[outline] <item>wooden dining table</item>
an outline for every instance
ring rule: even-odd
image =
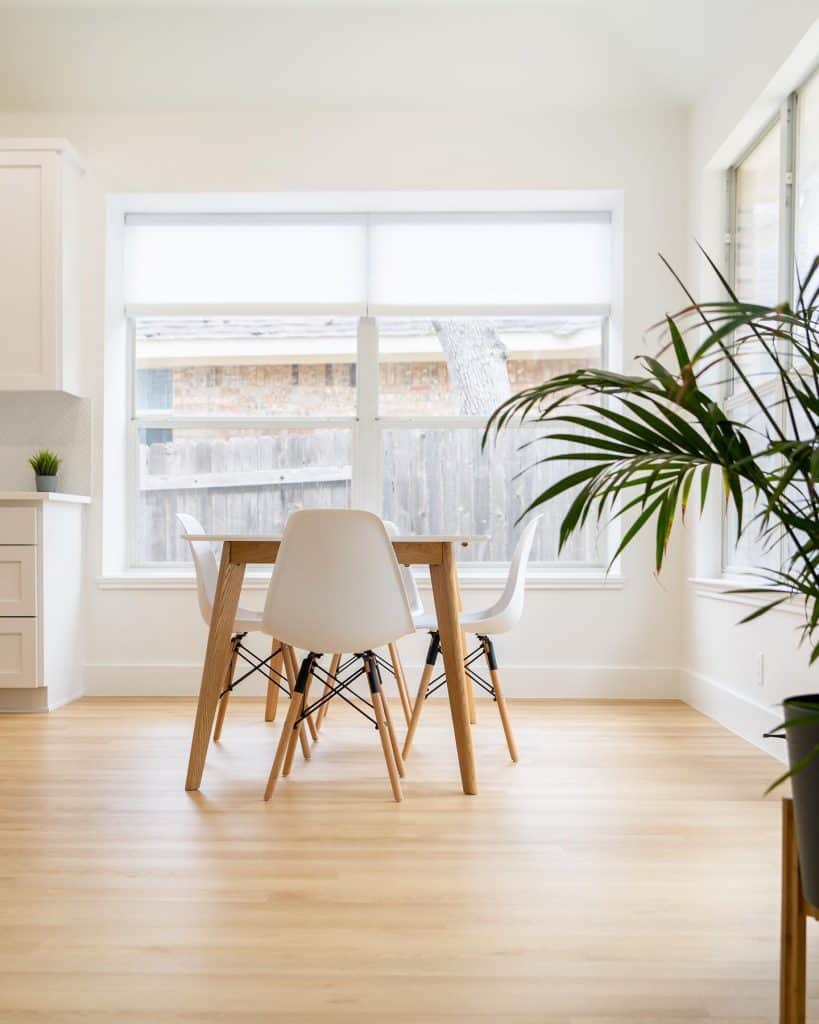
[[[184,534],[183,539],[221,544],[222,550],[191,744],[185,788],[190,791],[199,789],[213,729],[215,714],[231,655],[231,639],[246,568],[249,564],[275,564],[281,541],[281,535],[264,536],[213,534]],[[429,569],[446,676],[448,696],[463,792],[473,795],[478,792],[471,730],[460,617],[461,602],[454,550],[486,538],[469,535],[442,535],[438,536],[399,536],[391,538],[398,562],[404,566],[425,565]]]

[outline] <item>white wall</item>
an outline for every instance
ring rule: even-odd
[[[655,254],[660,250],[679,266],[684,254],[685,118],[675,106],[636,113],[601,104],[591,111],[534,110],[373,113],[163,114],[0,113],[0,135],[66,136],[79,149],[87,168],[83,189],[83,302],[89,390],[93,411],[90,439],[71,438],[78,449],[70,471],[79,478],[90,471],[91,495],[87,605],[89,626],[87,687],[90,692],[171,692],[175,686],[194,691],[205,638],[191,590],[100,589],[102,503],[115,497],[103,492],[102,463],[105,237],[105,198],[111,193],[339,189],[623,189],[625,213],[625,340],[627,360],[642,350],[642,329],[680,302]],[[675,669],[681,658],[679,570],[672,563],[661,585],[651,577],[651,542],[648,538],[624,557],[622,590],[533,590],[521,629],[500,647],[512,694],[666,696],[675,693]],[[424,641],[407,644],[407,661],[419,665]],[[466,604],[488,602],[492,593],[468,592]],[[0,437],[10,424],[0,403]]]
[[[689,161],[690,230],[717,259],[722,255],[724,172],[777,111],[783,100],[819,63],[819,24],[815,2],[792,5],[791,16],[784,19],[778,5],[767,5],[756,18],[756,32],[747,41],[747,47],[727,56],[709,89],[692,111]],[[736,623],[751,610],[744,602],[720,592],[720,588],[689,582],[684,585],[685,633],[681,695],[744,736],[781,756],[781,743],[761,741],[761,733],[779,721],[777,706],[786,695],[819,690],[819,674],[808,668],[806,648],[798,649],[800,619],[795,609],[777,611],[744,627]],[[712,505],[707,516],[688,530],[685,571],[688,578],[716,577],[720,572],[719,509]],[[689,255],[689,277],[702,299],[719,297],[712,277],[692,249]],[[764,662],[763,681],[759,682],[759,657]]]

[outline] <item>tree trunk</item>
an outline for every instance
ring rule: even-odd
[[[506,350],[494,329],[484,322],[469,320],[457,321],[432,321],[446,360],[451,384],[458,403],[458,415],[488,415],[510,395]]]

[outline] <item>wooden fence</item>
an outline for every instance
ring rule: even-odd
[[[320,429],[214,439],[180,439],[140,445],[140,491],[137,557],[144,563],[189,560],[187,545],[179,539],[176,511],[194,514],[212,532],[245,533],[280,532],[290,511],[306,507],[344,507],[350,504],[352,468],[351,436],[347,430]],[[559,473],[548,463],[516,478],[517,472],[547,454],[542,442],[519,452],[522,442],[538,437],[537,431],[507,431],[485,452],[480,451],[480,429],[390,429],[383,431],[382,514],[408,533],[473,533],[490,535],[490,540],[463,553],[469,558],[488,561],[509,561],[519,529],[514,522],[535,496]],[[556,562],[558,525],[567,504],[567,499],[548,504],[532,555],[539,562]],[[576,539],[562,558],[567,561],[595,561],[593,535]],[[549,454],[557,448],[550,442]]]

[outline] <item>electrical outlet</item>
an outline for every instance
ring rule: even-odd
[[[765,661],[763,652],[759,652],[756,659],[755,668],[755,680],[757,687],[763,687],[765,679]]]

